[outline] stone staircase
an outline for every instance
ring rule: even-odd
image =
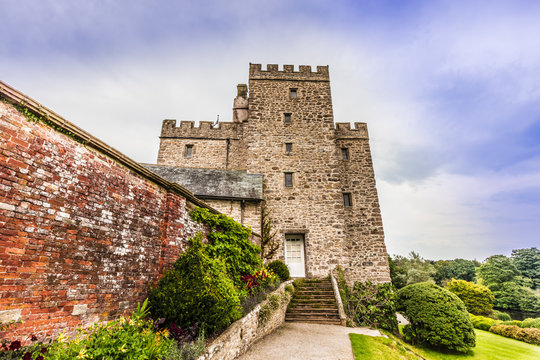
[[[299,284],[295,284],[295,293],[293,298],[290,303],[285,316],[285,321],[304,322],[340,325],[340,319],[331,281],[328,277],[324,279],[303,279]]]

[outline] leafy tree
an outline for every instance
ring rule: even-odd
[[[406,278],[407,273],[406,269],[404,267],[400,266],[394,261],[390,255],[388,257],[390,275],[393,286],[398,289],[403,287],[406,286],[407,282],[407,276]]]
[[[485,286],[479,285],[463,280],[452,279],[451,281],[446,284],[446,289],[457,295],[464,303],[469,313],[475,314],[477,315],[490,314],[492,311],[495,298],[490,289]]]
[[[440,260],[436,261],[434,265],[437,272],[433,276],[435,281],[438,285],[442,285],[446,281],[453,279],[459,279],[471,282],[475,281],[476,274],[475,265],[474,261],[463,259],[456,259],[452,260]]]
[[[397,309],[409,320],[409,324],[402,329],[406,340],[414,344],[426,344],[438,348],[442,348],[462,352],[466,352],[475,346],[475,334],[471,320],[464,304],[455,294],[432,283],[424,282],[406,286],[397,292]]]
[[[503,255],[494,255],[487,258],[483,264],[478,268],[478,274],[481,278],[483,284],[489,287],[492,291],[505,282],[514,282],[520,273],[516,266],[513,263],[510,258]]]
[[[432,277],[436,271],[434,267],[429,260],[422,258],[418,253],[411,251],[407,257],[397,255],[394,260],[393,258],[394,274],[393,283],[396,288],[415,283],[429,281],[433,281]]]
[[[532,283],[532,288],[536,289],[540,288],[540,250],[535,247],[531,247],[533,248],[519,249],[512,250],[511,258],[512,258],[514,264],[524,277],[531,279]]]

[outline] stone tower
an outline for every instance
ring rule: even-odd
[[[262,175],[262,198],[265,202],[283,245],[276,257],[285,260],[294,276],[326,276],[336,265],[341,265],[350,280],[368,280],[383,282],[390,280],[382,223],[373,169],[366,124],[334,123],[328,66],[318,66],[315,72],[308,66],[300,66],[297,72],[292,65],[285,65],[281,71],[277,65],[269,65],[263,71],[260,64],[250,64],[249,86],[239,85],[233,108],[233,122],[214,127],[208,122],[201,122],[198,128],[191,122],[182,121],[178,128],[174,120],[165,120],[163,124],[157,169],[159,165],[177,168],[189,167],[241,172],[248,176]],[[258,230],[257,218],[260,202],[252,204],[249,215],[244,200],[239,200],[238,208],[242,208],[242,220],[249,218],[254,231]],[[225,206],[216,199],[209,199],[211,205],[234,216],[234,198]]]

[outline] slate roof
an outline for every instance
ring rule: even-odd
[[[245,171],[231,170],[223,170],[196,168],[187,168],[164,165],[142,164],[141,165],[167,180],[178,184],[188,189],[197,197],[202,199],[206,198],[221,199],[244,200],[263,200],[262,189],[263,175],[257,174],[249,174]]]

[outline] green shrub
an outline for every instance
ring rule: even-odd
[[[291,284],[287,284],[285,287],[285,291],[291,294],[291,295],[294,294],[295,290],[294,286]]]
[[[173,269],[166,273],[159,282],[157,287],[151,290],[149,299],[153,316],[157,318],[165,318],[167,323],[175,323],[183,328],[187,328],[196,324],[202,325],[210,333],[227,326],[240,317],[240,299],[232,281],[226,274],[225,268],[221,260],[212,258],[208,255],[202,242],[202,237],[199,233],[195,238],[190,240],[190,246],[178,259],[175,263]]]
[[[290,278],[290,274],[289,270],[287,266],[283,261],[279,260],[277,260],[270,262],[267,266],[267,268],[271,269],[281,280],[281,281],[285,281],[289,279]]]
[[[475,346],[475,335],[472,323],[464,304],[455,294],[432,283],[425,282],[406,286],[397,292],[397,309],[411,322],[403,328],[405,339],[414,344],[428,344],[434,347],[452,350],[460,352],[466,352]]]
[[[497,310],[493,310],[491,314],[488,316],[496,320],[508,321],[512,319],[511,318],[509,314]]]
[[[499,324],[491,327],[489,331],[496,334],[511,338],[531,344],[540,345],[540,330],[535,328],[521,328],[515,325],[507,325]]]
[[[209,242],[205,247],[205,252],[213,259],[221,259],[225,265],[226,273],[233,279],[234,283],[238,288],[242,287],[242,276],[252,274],[263,265],[260,256],[260,247],[254,244],[250,241],[251,229],[243,226],[230,217],[223,214],[213,214],[208,209],[197,207],[190,214],[193,219],[198,222],[205,223],[210,226],[211,232],[206,236]]]
[[[495,324],[497,323],[497,320],[492,319],[487,317],[470,314],[470,317],[474,328],[475,328],[487,331]]]
[[[492,313],[493,304],[495,299],[490,289],[484,286],[463,280],[453,279],[446,284],[446,289],[457,295],[464,303],[468,311],[473,314],[480,315]]]
[[[87,359],[165,359],[175,340],[168,339],[166,330],[154,332],[152,320],[143,320],[147,315],[147,301],[129,318],[124,318],[108,323],[97,323],[88,328],[79,328],[75,337],[70,339],[63,332],[47,349],[44,358],[58,360]]]
[[[385,329],[389,331],[396,332],[398,323],[395,315],[396,309],[395,299],[396,297],[391,283],[379,284],[373,284],[370,282],[356,282],[351,290],[348,288],[346,282],[342,280],[342,274],[340,271],[339,282],[341,287],[345,287],[344,306],[347,316],[359,326],[365,326]]]
[[[524,328],[535,328],[540,329],[540,318],[527,318],[521,322],[521,327]]]

